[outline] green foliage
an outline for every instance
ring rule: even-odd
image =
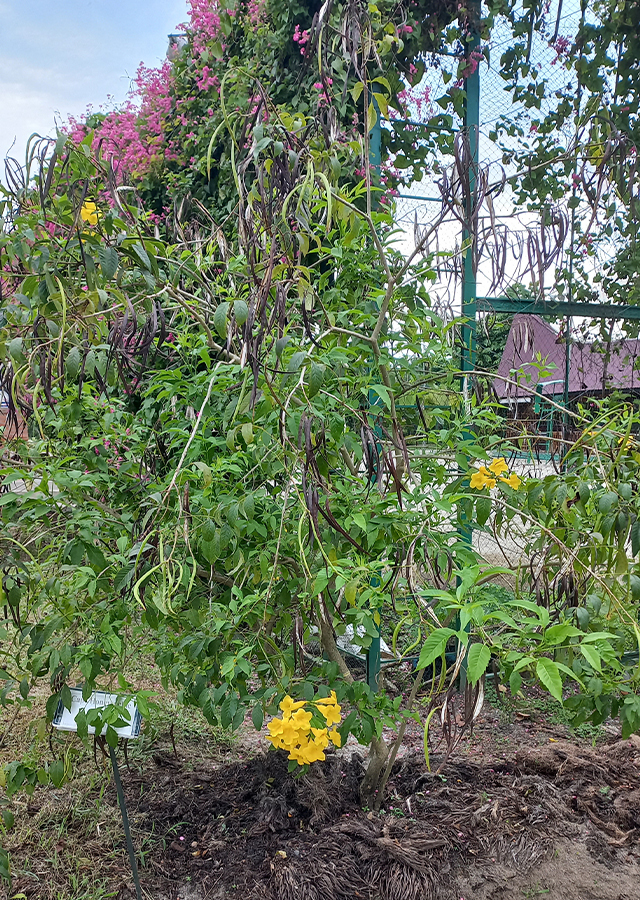
[[[372,3],[364,16],[374,43],[345,60],[333,18],[319,47],[321,77],[332,79],[339,124],[361,117],[350,141],[323,118],[324,103],[310,104],[312,71],[291,41],[294,17],[312,10],[273,2],[267,19],[251,29],[244,14],[225,20],[226,56],[212,42],[194,62],[194,36],[173,67],[172,97],[186,101],[178,155],[139,175],[136,194],[117,189],[110,162],[89,136],[77,147],[63,139],[30,181],[2,201],[7,224],[0,235],[3,281],[0,357],[11,412],[26,419],[30,439],[16,439],[0,470],[3,562],[0,603],[7,611],[0,635],[0,703],[27,707],[35,684],[49,684],[48,719],[60,703],[70,706],[70,682],[81,679],[85,696],[110,683],[123,702],[79,721],[80,732],[105,726],[111,744],[127,698],[135,696],[144,714],[149,697],[126,679],[127,661],[151,641],[163,680],[212,724],[236,730],[249,714],[258,728],[286,693],[307,698],[325,684],[349,710],[340,733],[377,746],[385,724],[397,728],[410,713],[392,693],[352,680],[336,641],[348,632],[363,651],[395,615],[392,643],[401,657],[419,649],[418,678],[431,678],[431,710],[448,710],[449,693],[467,655],[467,677],[479,696],[492,659],[516,695],[525,679],[535,679],[582,722],[620,715],[625,735],[640,729],[637,668],[624,658],[640,641],[637,620],[640,592],[637,412],[614,403],[577,417],[585,432],[567,453],[565,469],[540,479],[472,479],[480,467],[515,452],[503,435],[503,418],[491,401],[463,397],[450,335],[457,323],[444,321],[431,306],[427,285],[435,278],[432,257],[404,257],[395,247],[392,216],[376,205],[367,153],[371,92],[380,106],[396,104],[410,60],[437,38],[421,26],[399,39],[398,7]],[[506,541],[512,528],[524,533],[531,578],[520,572],[513,593],[487,586],[506,570],[488,567],[464,536],[471,526]],[[45,769],[16,761],[3,774],[9,792],[67,778],[64,762]],[[215,97],[192,94],[193,82],[203,74],[204,57],[220,82]],[[169,216],[164,231],[156,230],[158,208],[185,197]],[[193,140],[194,169],[182,164]],[[521,71],[520,48],[508,64]]]

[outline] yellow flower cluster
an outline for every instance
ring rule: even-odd
[[[92,201],[85,201],[85,202],[81,209],[80,213],[82,220],[92,226],[97,225],[98,217],[96,204]]]
[[[500,457],[493,460],[491,464],[486,468],[483,464],[477,472],[473,473],[470,480],[470,487],[482,489],[483,487],[494,488],[499,480],[512,488],[517,490],[521,484],[521,478],[513,471],[508,477],[504,477],[504,473],[508,472],[509,468],[504,458]]]
[[[334,726],[341,722],[341,708],[337,701],[336,695],[333,691],[330,697],[317,699],[313,701],[294,701],[288,694],[280,704],[283,718],[275,718],[267,725],[269,733],[267,740],[275,747],[290,751],[288,758],[302,765],[325,759],[324,751],[330,742],[339,748],[341,744],[341,736]],[[313,727],[312,722],[314,715],[322,717],[326,727]],[[304,708],[311,705],[312,711]]]

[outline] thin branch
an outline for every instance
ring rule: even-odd
[[[203,411],[210,398],[217,371],[221,364],[217,363],[211,376],[205,397],[198,413],[188,440],[172,478],[163,498],[165,503],[171,491],[175,486],[177,478],[182,468],[186,456],[198,430],[200,425]]]

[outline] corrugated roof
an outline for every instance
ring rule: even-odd
[[[561,394],[564,390],[566,347],[564,337],[549,323],[537,315],[517,314],[513,319],[494,385],[497,394],[502,400],[529,398],[541,382],[543,395]],[[569,394],[617,389],[640,389],[640,339],[622,339],[610,342],[595,340],[588,343],[572,342],[570,349]]]

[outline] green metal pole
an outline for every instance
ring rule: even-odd
[[[475,369],[476,343],[476,308],[477,282],[474,261],[474,254],[476,237],[471,229],[464,227],[462,234],[462,242],[464,257],[462,284],[462,298],[461,311],[463,318],[468,320],[462,327],[462,351],[461,368],[463,373]],[[471,153],[471,169],[469,174],[470,196],[467,200],[466,218],[469,226],[475,199],[477,168],[479,160],[480,79],[480,68],[477,64],[475,69],[465,78],[464,127],[468,134]],[[469,43],[469,55],[478,49],[480,42],[480,35],[476,32]],[[474,22],[476,13],[479,20],[480,12],[479,3],[475,0],[470,5]]]
[[[461,355],[462,391],[465,398],[469,395],[471,388],[471,375],[465,374],[474,370],[476,363],[476,318],[477,276],[474,264],[475,243],[477,238],[471,221],[472,211],[475,204],[476,183],[479,158],[480,79],[480,70],[478,64],[474,70],[469,72],[465,80],[464,127],[468,134],[471,154],[469,178],[469,195],[466,199],[466,226],[462,230],[463,264],[461,299],[461,312],[464,322],[461,329]],[[471,543],[471,530],[468,524],[462,523],[459,532],[464,541]],[[480,7],[478,0],[474,0],[470,5],[472,21],[479,21]],[[476,31],[469,43],[469,55],[479,47],[480,37]],[[468,438],[473,440],[473,435],[469,431]]]
[[[481,12],[479,0],[471,0],[469,8],[472,31],[468,45],[468,73],[465,79],[464,128],[468,135],[470,148],[469,195],[466,199],[466,224],[462,232],[463,263],[461,307],[461,314],[464,320],[461,330],[461,364],[463,397],[466,401],[470,394],[472,386],[470,373],[476,368],[476,306],[477,286],[476,269],[474,264],[475,246],[477,238],[471,217],[475,201],[477,171],[479,159],[480,83],[480,70],[478,62],[470,56],[480,46],[479,24]],[[472,546],[472,526],[462,513],[458,521],[458,533],[462,543]],[[464,691],[466,684],[466,656],[460,674],[460,690]],[[469,430],[464,436],[473,441],[473,434]]]

